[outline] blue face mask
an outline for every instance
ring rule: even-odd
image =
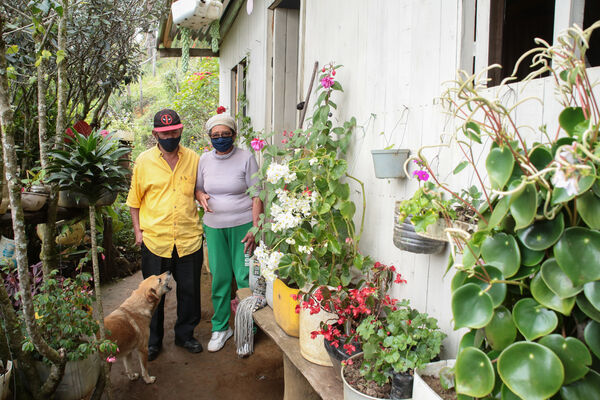
[[[228,151],[233,145],[233,137],[220,137],[218,138],[211,139],[212,146],[217,150],[217,151],[222,153]]]
[[[172,152],[177,149],[178,146],[181,138],[181,136],[174,138],[170,138],[164,139],[158,138],[158,141],[160,145],[165,151],[169,153]]]

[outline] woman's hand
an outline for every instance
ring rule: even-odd
[[[245,243],[244,249],[244,253],[250,256],[252,255],[254,251],[257,246],[254,234],[250,232],[248,232],[242,240],[243,241],[240,242]]]
[[[207,212],[212,213],[212,209],[209,208],[208,203],[208,199],[210,199],[210,196],[206,193],[200,191],[196,191],[196,199],[200,204],[203,209]]]

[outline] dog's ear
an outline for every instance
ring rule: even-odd
[[[157,291],[153,288],[149,288],[146,292],[146,298],[149,303],[157,303],[160,299],[160,298],[157,293]]]

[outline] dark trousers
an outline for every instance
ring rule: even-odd
[[[202,246],[198,251],[180,258],[174,246],[171,258],[163,258],[154,254],[142,243],[141,249],[142,259],[142,272],[144,279],[152,275],[158,275],[170,270],[176,282],[177,318],[174,328],[176,341],[184,342],[192,338],[194,329],[200,321],[201,315],[200,280],[203,257]],[[150,327],[149,345],[161,347],[164,334],[164,304],[165,300],[164,295],[153,315]]]

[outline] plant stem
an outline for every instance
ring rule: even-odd
[[[366,204],[367,206],[366,199],[364,183],[355,177],[346,173],[345,175],[349,178],[354,180],[360,184],[361,188],[362,197],[363,203],[360,229],[358,237],[356,240],[356,246],[358,247],[364,228],[364,224],[366,209]]]

